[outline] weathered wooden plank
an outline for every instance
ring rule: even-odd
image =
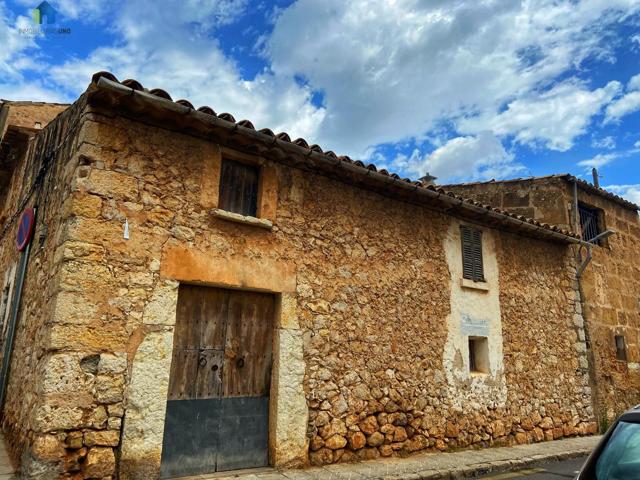
[[[224,158],[223,158],[221,170],[219,197],[218,207],[224,210],[250,216],[256,216],[257,212],[257,199],[258,195],[260,167],[256,165],[251,165]]]
[[[192,285],[181,285],[179,290],[176,322],[174,334],[174,350],[170,378],[168,399],[184,399],[209,398],[221,395],[222,355],[226,326],[229,294],[228,290]]]
[[[172,400],[189,399],[194,398],[196,392],[195,385],[195,380],[197,375],[198,363],[198,350],[192,349],[190,350],[174,348],[170,374],[170,378],[168,394],[168,400]]]
[[[195,394],[194,398],[203,399],[220,397],[222,389],[223,350],[208,350],[200,350],[198,354],[198,365],[196,378],[194,382],[195,386]]]
[[[257,396],[268,395],[269,391],[271,367],[273,329],[274,299],[272,295],[250,292],[235,291],[230,293],[225,350],[222,397],[245,396]]]

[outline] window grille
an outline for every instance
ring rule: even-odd
[[[600,226],[600,211],[597,209],[590,208],[583,205],[579,205],[579,213],[582,232],[582,236],[585,241],[597,244],[600,244],[600,241],[592,241],[602,232]]]

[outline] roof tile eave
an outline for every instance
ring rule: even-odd
[[[308,151],[307,155],[314,154],[335,165],[341,164],[345,167],[361,169],[362,175],[382,176],[387,177],[391,183],[398,183],[413,189],[431,193],[436,199],[442,195],[455,200],[457,205],[478,214],[481,209],[485,215],[499,216],[507,225],[516,222],[534,227],[534,231],[543,230],[548,237],[558,239],[558,235],[562,236],[566,242],[579,240],[579,236],[573,232],[565,231],[556,227],[557,231],[551,228],[554,226],[543,227],[535,219],[524,217],[520,219],[516,219],[507,211],[495,207],[484,205],[471,199],[467,199],[451,191],[445,190],[440,186],[424,185],[407,178],[402,178],[395,173],[391,173],[384,169],[379,169],[373,164],[366,164],[359,160],[353,160],[345,156],[339,156],[331,151],[324,152],[320,145],[310,143],[302,138],[292,141],[290,136],[285,132],[275,134],[268,128],[257,130],[249,120],[243,120],[237,123],[232,114],[226,113],[216,115],[215,111],[209,107],[200,107],[195,111],[189,102],[190,111],[203,115],[208,115],[226,123],[238,131],[251,132],[253,136],[263,136],[291,147]],[[135,80],[126,81],[138,88],[132,88],[117,80],[115,76],[108,72],[98,72],[92,76],[92,82],[89,88],[93,85],[100,89],[100,84],[123,88],[128,91],[127,95],[131,97],[134,93],[143,97],[154,96],[165,102],[169,109],[171,104],[176,104],[168,93],[161,89],[146,90],[140,91],[141,84]],[[181,100],[179,105],[187,107],[185,100]]]

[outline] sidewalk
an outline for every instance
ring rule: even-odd
[[[5,447],[4,438],[2,434],[0,434],[0,480],[12,480],[16,478],[13,474],[14,471],[12,467]]]
[[[575,438],[510,447],[490,448],[479,450],[468,450],[452,453],[418,454],[402,459],[396,458],[375,460],[350,464],[337,464],[300,470],[287,470],[279,471],[268,469],[240,472],[225,472],[212,475],[203,475],[183,478],[180,480],[229,480],[233,479],[250,480],[402,480],[463,479],[494,472],[497,473],[530,467],[544,462],[572,458],[585,455],[593,449],[599,440],[599,436]]]

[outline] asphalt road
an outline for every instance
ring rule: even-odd
[[[481,477],[480,478],[487,480],[506,480],[515,479],[538,480],[573,480],[587,456],[558,462],[549,462],[549,463],[523,470]]]

